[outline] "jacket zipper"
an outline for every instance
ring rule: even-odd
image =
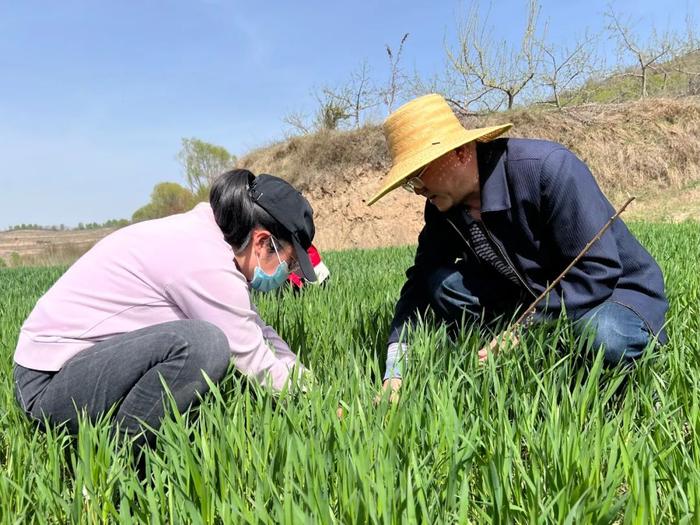
[[[476,253],[470,244],[462,234],[461,232],[452,221],[448,218],[446,218],[447,222],[453,227],[459,236],[473,255],[476,260],[478,260],[478,257]]]
[[[505,251],[495,239],[490,232],[483,221],[482,222],[483,228],[489,238],[492,242],[497,248],[502,256],[510,266],[516,275],[523,285],[530,293],[535,299],[537,296],[534,292],[529,286],[524,279],[520,274]]]
[[[482,220],[483,229],[492,243],[496,247],[503,258],[510,267],[518,279],[527,291],[536,299],[537,296],[517,270],[511,260],[494,238]],[[469,248],[476,258],[476,254],[470,244],[462,234],[461,232],[449,218],[446,218],[447,222],[453,227],[463,241]]]

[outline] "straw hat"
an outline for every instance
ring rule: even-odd
[[[510,123],[502,125],[468,130],[463,127],[443,97],[436,94],[430,94],[415,99],[401,106],[387,118],[384,124],[384,131],[392,159],[392,166],[384,181],[382,189],[368,201],[369,206],[388,193],[399,186],[416,172],[444,154],[462,145],[475,140],[487,142],[497,137],[512,127]]]

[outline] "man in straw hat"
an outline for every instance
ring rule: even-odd
[[[398,186],[426,198],[425,225],[420,234],[414,265],[408,270],[391,326],[384,387],[398,388],[401,380],[401,365],[406,349],[406,327],[411,325],[429,308],[446,323],[490,321],[499,318],[508,320],[518,308],[524,308],[551,283],[616,212],[600,190],[586,165],[562,145],[540,140],[497,138],[511,128],[512,124],[465,130],[441,95],[432,94],[417,98],[401,107],[388,117],[383,127],[393,162],[380,191],[368,201],[370,206]],[[607,363],[631,362],[640,356],[651,340],[665,342],[664,317],[668,306],[661,269],[620,220],[616,221],[537,308],[533,320],[556,318],[564,309],[577,330],[593,329],[596,348],[603,345]],[[482,361],[500,339],[494,339],[493,344],[478,351]],[[511,335],[510,345],[517,343],[517,338]]]

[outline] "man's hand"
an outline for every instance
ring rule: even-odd
[[[398,393],[402,383],[402,378],[391,378],[384,381],[382,388],[382,394],[376,396],[374,400],[374,404],[378,404],[385,395],[388,390],[390,392],[389,396],[389,400],[392,404],[398,402],[399,398],[399,393]]]
[[[480,361],[485,362],[490,354],[495,354],[499,351],[508,348],[513,348],[518,345],[520,339],[517,333],[513,329],[509,329],[502,332],[491,340],[488,345],[479,350],[478,355]]]

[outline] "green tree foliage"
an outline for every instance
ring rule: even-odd
[[[217,176],[224,172],[233,168],[236,162],[236,157],[223,147],[208,143],[195,138],[182,138],[182,148],[176,157],[183,167],[187,184],[192,194],[196,197],[197,201],[207,200],[210,186]]]
[[[49,225],[29,224],[25,223],[14,225],[9,227],[7,231],[36,230],[61,231],[86,230],[92,230],[106,228],[120,228],[129,225],[130,221],[127,219],[110,219],[102,223],[93,222],[87,223],[79,222],[75,228],[68,227],[64,224],[56,225]]]
[[[151,195],[151,201],[146,205],[140,208],[133,214],[132,219],[135,222],[159,218],[174,214],[181,213],[190,210],[197,201],[191,191],[176,183],[170,182],[164,182],[156,185]]]
[[[110,219],[102,223],[93,222],[91,223],[82,223],[81,221],[75,229],[80,230],[92,230],[104,228],[120,228],[128,225],[131,222],[127,219]]]
[[[190,210],[198,202],[208,200],[210,186],[217,176],[235,166],[236,158],[223,147],[208,143],[195,138],[182,138],[182,147],[176,158],[184,168],[187,187],[171,182],[160,183],[155,186],[151,195],[151,201],[136,211],[132,217],[133,222],[154,219]]]

